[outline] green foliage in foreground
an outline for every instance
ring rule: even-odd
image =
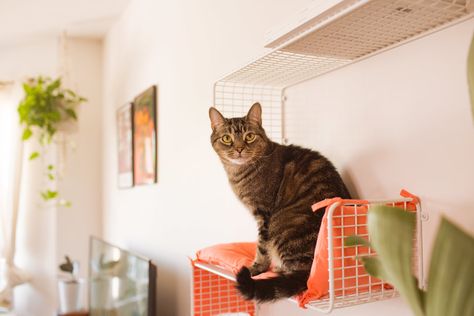
[[[467,67],[467,72],[469,89],[471,105],[471,109],[473,118],[474,120],[474,34],[473,36],[468,54]]]
[[[345,246],[351,246],[360,245],[369,246],[376,251],[377,256],[368,256],[357,258],[362,261],[367,272],[371,275],[393,284],[410,306],[416,316],[474,316],[474,238],[446,219],[442,219],[436,238],[431,258],[429,274],[429,285],[427,290],[420,289],[416,278],[412,273],[413,238],[416,226],[416,215],[402,209],[385,206],[377,206],[370,210],[368,217],[368,226],[371,243],[358,236],[351,236],[345,240]]]

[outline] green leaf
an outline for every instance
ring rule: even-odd
[[[55,179],[55,178],[53,174],[49,173],[48,176],[49,180],[54,181]]]
[[[54,169],[54,166],[50,164],[47,166],[47,169],[50,171]]]
[[[429,287],[426,296],[426,307],[427,315],[432,316],[443,316],[447,315],[466,316],[474,315],[474,239],[448,220],[443,217],[434,245],[429,272]]]
[[[371,246],[369,241],[364,238],[359,236],[354,235],[347,237],[344,241],[344,246],[348,247],[349,246],[364,246],[369,247]]]
[[[62,199],[62,200],[59,201],[59,206],[67,207],[68,208],[72,206],[72,203],[70,201]]]
[[[59,122],[61,119],[61,112],[60,114],[59,110],[55,110],[50,112],[47,114],[48,121],[49,120],[53,122]]]
[[[77,120],[77,116],[75,111],[73,110],[75,109],[68,108],[66,109],[65,110],[65,111],[69,117],[74,118],[72,119]]]
[[[35,159],[39,157],[40,156],[39,152],[36,151],[32,153],[31,154],[29,157],[29,159],[30,161]]]
[[[32,90],[32,88],[29,84],[25,83],[23,83],[23,89],[26,94],[30,94]]]
[[[373,276],[380,279],[385,280],[387,279],[387,275],[380,261],[377,257],[371,256],[364,256],[359,258],[362,262],[366,271],[372,276]]]
[[[59,78],[53,81],[53,82],[49,84],[46,90],[47,93],[51,93],[55,90],[59,88],[61,84],[61,79]]]
[[[417,280],[412,274],[412,257],[413,241],[416,225],[416,219],[415,214],[406,211],[402,209],[379,205],[374,207],[369,211],[368,218],[368,227],[372,245],[378,256],[380,263],[376,263],[377,267],[383,266],[383,279],[394,285],[399,291],[401,295],[409,304],[416,315],[420,316],[424,315],[423,297],[423,293],[418,287]]]
[[[467,73],[469,89],[470,96],[471,108],[473,118],[474,120],[474,35],[473,35],[468,55],[467,66]]]
[[[29,139],[32,135],[32,133],[31,129],[27,128],[25,129],[24,130],[22,136],[22,140],[25,141]]]
[[[66,89],[65,92],[71,96],[74,97],[78,96],[75,94],[77,93],[75,93],[71,90],[70,89]]]
[[[41,195],[45,201],[51,200],[57,198],[59,192],[55,191],[48,190],[44,192],[41,192]]]

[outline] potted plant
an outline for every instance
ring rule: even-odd
[[[29,80],[23,84],[23,88],[25,95],[18,106],[18,110],[20,121],[23,127],[22,140],[27,142],[34,135],[45,153],[48,145],[52,142],[58,132],[68,133],[75,130],[77,120],[77,109],[80,104],[87,100],[71,90],[62,87],[61,78],[53,79],[40,76]],[[56,178],[57,172],[57,167],[51,163],[47,165],[45,175],[49,182],[48,187],[41,191],[41,196],[45,201],[54,200],[58,200],[60,205],[69,206],[70,202],[60,199],[58,191],[52,186]],[[30,161],[40,157],[40,152],[34,151],[29,156]]]
[[[84,300],[85,280],[78,277],[79,273],[79,263],[76,261],[71,261],[67,254],[65,257],[65,262],[59,265],[59,269],[66,275],[58,280],[59,304],[59,314],[65,314],[75,312],[79,312],[85,310]]]

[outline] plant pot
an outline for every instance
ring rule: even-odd
[[[58,280],[59,304],[59,313],[62,314],[81,311],[85,310],[85,289],[86,283],[84,279],[75,279],[71,280]]]

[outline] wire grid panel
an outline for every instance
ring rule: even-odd
[[[473,1],[466,0],[346,0],[335,6],[329,13],[324,12],[309,21],[297,27],[269,44],[274,50],[262,57],[223,78],[220,82],[236,83],[244,85],[268,86],[282,89],[331,71],[377,51],[401,43],[406,40],[473,13]]]
[[[282,44],[269,53],[218,81],[214,88],[214,105],[228,117],[244,116],[254,102],[261,102],[263,109],[263,125],[270,138],[280,143],[283,138],[283,114],[282,95],[285,88],[315,77],[349,64],[373,53],[400,43],[408,39],[448,23],[471,13],[472,9],[472,0],[347,0],[334,7],[331,14],[323,13],[286,34],[273,42]]]
[[[243,300],[235,288],[235,282],[222,277],[193,265],[193,316],[215,316],[227,313],[246,313],[251,316],[255,315],[256,306],[254,302]]]
[[[334,270],[333,274],[334,282],[334,305],[331,307],[331,301],[329,296],[308,303],[306,307],[322,311],[328,311],[334,308],[339,308],[387,299],[398,296],[398,292],[389,284],[369,275],[361,262],[355,259],[356,256],[365,255],[375,255],[372,249],[363,246],[351,247],[343,247],[344,239],[352,235],[358,235],[368,239],[367,220],[367,213],[372,204],[363,204],[353,205],[347,204],[336,208],[331,219],[333,223],[333,254]],[[388,205],[400,207],[408,211],[417,211],[416,204],[410,201],[388,203]],[[418,260],[414,260],[417,264],[413,268],[416,275],[418,275]],[[416,234],[415,233],[414,248],[417,249],[417,245]],[[414,258],[420,258],[417,251],[414,251]]]
[[[259,102],[262,107],[262,123],[268,137],[277,142],[281,142],[282,138],[282,102],[281,89],[268,86],[248,85],[221,81],[215,84],[214,97],[214,105],[226,118],[235,117],[241,117],[245,116],[250,108],[255,102]]]
[[[374,52],[454,20],[468,13],[465,5],[460,4],[455,1],[435,0],[374,0],[352,11],[346,15],[286,46],[281,50],[295,53],[319,56],[327,56],[344,59],[356,59]]]
[[[252,63],[231,74],[221,81],[244,84],[269,86],[282,89],[290,84],[305,80],[314,76],[328,71],[334,68],[350,63],[351,59],[326,56],[309,55],[302,53],[276,50],[258,59]]]

